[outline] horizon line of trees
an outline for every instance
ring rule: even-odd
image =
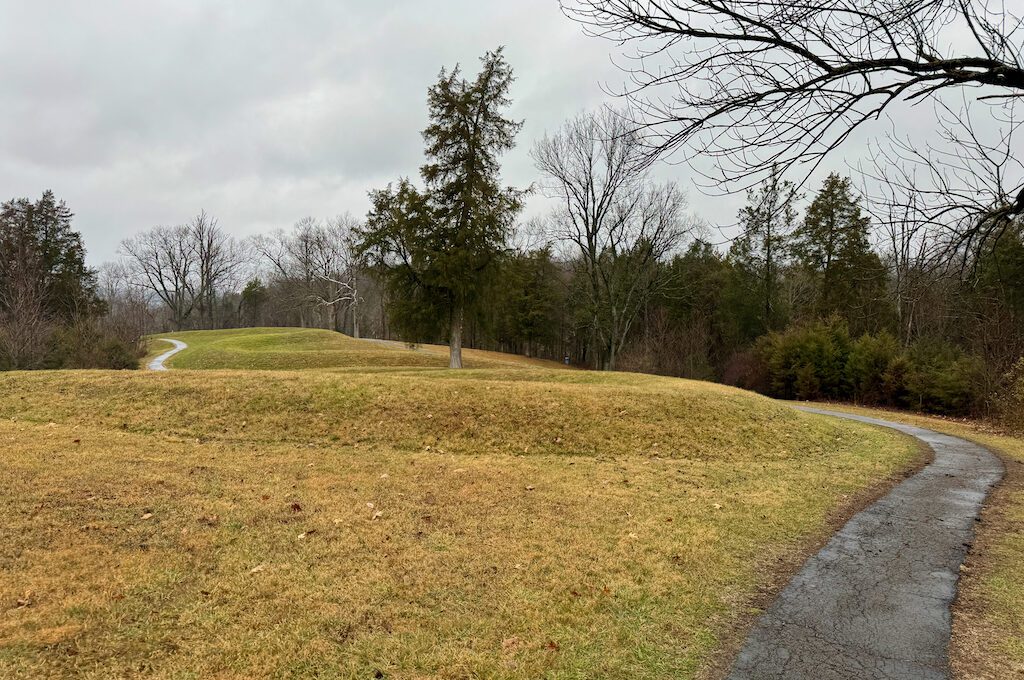
[[[928,257],[906,258],[882,247],[893,235],[873,225],[849,179],[832,174],[809,199],[775,175],[750,192],[738,213],[741,230],[726,251],[714,246],[693,220],[680,220],[657,252],[648,233],[660,211],[646,208],[634,234],[625,234],[625,219],[616,219],[615,242],[593,255],[584,250],[572,216],[557,214],[548,220],[516,225],[508,246],[497,253],[463,320],[465,345],[561,360],[598,369],[614,368],[726,382],[783,398],[847,400],[954,414],[992,414],[1014,393],[1024,350],[1024,232],[1018,224],[992,247],[969,254],[970,267],[938,266]],[[47,191],[39,201],[11,200],[0,208],[0,361],[3,368],[134,367],[142,334],[167,329],[205,329],[251,326],[303,326],[419,343],[448,341],[444,325],[424,326],[413,336],[395,322],[410,305],[396,302],[375,263],[359,250],[364,224],[348,215],[328,220],[302,219],[289,230],[237,240],[203,211],[180,228],[158,227],[125,241],[122,259],[94,271],[85,266],[81,237],[71,229],[71,211]],[[682,203],[665,204],[663,189],[640,179],[628,206],[644,205],[641,195],[680,216]]]
[[[530,154],[542,179],[540,187],[558,206],[548,218],[519,222],[524,190],[502,185],[499,158],[512,147],[523,124],[507,116],[513,72],[499,49],[486,54],[475,77],[445,68],[428,91],[428,121],[419,187],[406,177],[370,193],[372,207],[366,218],[302,219],[290,229],[245,239],[234,238],[204,211],[178,227],[157,226],[122,242],[121,259],[94,272],[86,267],[80,236],[71,229],[71,212],[48,191],[39,202],[11,200],[0,213],[0,368],[103,365],[102,352],[74,361],[60,339],[89,329],[94,339],[73,345],[98,347],[110,337],[135,347],[145,331],[280,325],[325,328],[358,336],[449,343],[451,368],[461,367],[462,345],[557,359],[597,369],[639,371],[728,382],[782,397],[847,399],[951,413],[993,413],[1019,385],[1012,383],[1024,351],[1024,234],[1019,220],[1003,214],[999,237],[949,242],[943,232],[870,213],[848,177],[831,174],[810,197],[784,178],[784,168],[770,165],[737,208],[739,232],[724,250],[711,244],[707,228],[688,212],[685,196],[677,184],[652,178],[647,143],[623,114],[608,109],[575,117],[535,143]],[[867,380],[887,387],[867,390]]]
[[[651,219],[659,210],[646,209],[635,234],[625,234],[625,220],[615,219],[614,243],[592,254],[579,246],[604,232],[568,232],[581,223],[564,214],[515,226],[508,246],[495,256],[463,320],[465,345],[561,360],[598,369],[613,368],[727,382],[784,398],[850,400],[957,414],[993,412],[1008,387],[1007,377],[1024,354],[1024,231],[1015,227],[993,247],[970,254],[968,270],[953,263],[938,267],[920,244],[889,250],[893,235],[872,222],[849,178],[832,175],[808,198],[775,175],[748,193],[739,213],[740,232],[725,251],[711,243],[705,231],[672,202],[670,214],[682,216],[657,251],[646,228],[665,223]],[[175,328],[293,325],[414,342],[449,342],[443,313],[419,327],[394,323],[410,312],[409,297],[396,302],[375,262],[360,252],[359,239],[366,228],[350,215],[329,220],[302,219],[290,230],[233,242],[219,252],[234,263],[213,263],[212,270],[232,272],[202,307],[190,297],[202,291],[199,261],[191,267],[195,282],[168,296],[150,290],[146,310],[157,300],[164,306],[153,321]],[[861,353],[878,345],[877,379],[891,386],[882,392],[864,389],[864,377],[841,377],[853,347]],[[115,268],[126,278],[111,290],[140,292],[152,284],[144,266],[130,256]],[[173,252],[202,251],[187,239],[199,231],[177,230],[182,239]],[[640,194],[665,190],[642,182]],[[643,205],[631,192],[628,206]],[[913,375],[909,387],[896,379]]]

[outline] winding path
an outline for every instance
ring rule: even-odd
[[[159,338],[160,341],[168,342],[174,345],[172,349],[165,352],[155,358],[148,364],[147,368],[152,371],[164,371],[168,370],[165,363],[171,357],[188,347],[186,343],[178,340],[167,338]]]
[[[934,461],[854,517],[805,565],[757,622],[731,669],[730,680],[788,679],[801,680],[945,679],[949,677],[950,606],[955,596],[960,567],[973,538],[974,526],[989,490],[1003,477],[1002,461],[981,446],[965,440],[916,427],[855,415],[802,407],[807,412],[840,417],[895,429],[925,441],[935,452]]]

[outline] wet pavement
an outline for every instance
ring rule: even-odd
[[[944,679],[949,677],[950,606],[955,596],[960,567],[973,538],[975,525],[984,500],[1003,474],[1002,462],[983,447],[958,438],[907,425],[838,412],[801,408],[805,411],[889,427],[919,438],[935,450],[934,461],[851,519],[820,552],[811,557],[755,625],[734,664],[729,680],[789,679],[802,680]]]

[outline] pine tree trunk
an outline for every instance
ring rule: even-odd
[[[452,310],[451,317],[450,344],[450,359],[449,368],[463,368],[462,357],[462,339],[464,311],[460,304]]]

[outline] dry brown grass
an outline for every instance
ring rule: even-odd
[[[883,430],[806,415],[754,395],[718,386],[645,376],[515,368],[506,370],[172,371],[166,374],[90,372],[0,374],[0,445],[3,449],[0,566],[0,677],[320,678],[537,678],[689,678],[706,666],[771,578],[772,568],[805,541],[828,533],[827,516],[847,499],[911,464],[917,450],[909,440]]]

